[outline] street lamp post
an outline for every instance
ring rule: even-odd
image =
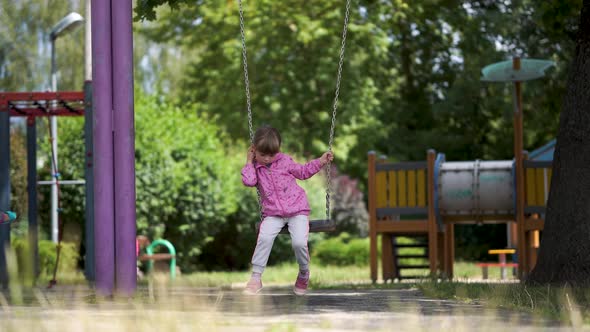
[[[50,129],[52,138],[51,145],[52,143],[53,159],[51,163],[52,175],[51,198],[51,225],[52,229],[51,234],[53,243],[58,243],[58,200],[57,202],[58,192],[57,180],[58,172],[58,160],[57,155],[58,151],[57,140],[58,142],[57,123],[57,116],[50,116]],[[57,89],[56,58],[55,42],[57,38],[74,30],[82,24],[84,20],[82,16],[76,12],[72,12],[55,24],[50,33],[51,49],[51,90],[56,93]]]

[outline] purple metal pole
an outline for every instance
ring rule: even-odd
[[[114,158],[115,192],[115,239],[116,257],[115,274],[117,291],[123,295],[132,295],[136,287],[136,274],[137,268],[135,247],[136,231],[136,215],[134,139],[133,43],[132,20],[132,0],[111,0],[112,6],[113,82]]]
[[[113,167],[112,105],[112,87],[111,4],[111,0],[93,0],[91,4],[92,20],[92,45],[93,101],[93,116],[94,166],[95,192],[94,203],[95,237],[95,257],[96,289],[98,294],[107,296],[113,294],[115,282],[114,208]]]

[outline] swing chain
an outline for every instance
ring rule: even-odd
[[[329,151],[332,152],[333,141],[334,137],[335,125],[340,87],[344,57],[346,40],[348,26],[350,7],[350,0],[347,0],[345,14],[340,53],[337,76],[335,93],[331,123],[329,142]],[[326,179],[327,183],[326,188],[326,220],[330,220],[330,204],[331,182],[331,163],[329,160],[326,166]]]
[[[248,123],[249,129],[249,136],[252,145],[254,143],[253,140],[254,133],[253,132],[252,118],[251,103],[251,99],[249,86],[249,82],[247,60],[247,53],[246,46],[245,31],[243,13],[242,0],[238,0],[239,8],[240,23],[240,27],[242,47],[242,55],[244,74],[245,88],[247,104]]]
[[[238,0],[239,8],[240,23],[240,27],[242,47],[242,55],[244,74],[245,89],[246,93],[248,122],[249,135],[250,141],[253,146],[254,143],[254,135],[252,122],[251,99],[250,94],[247,61],[246,41],[245,36],[245,31],[243,13],[242,0]],[[260,190],[258,186],[256,186],[257,197],[258,199],[259,214],[261,221],[263,221],[262,200]]]
[[[338,102],[344,57],[347,32],[349,19],[350,7],[350,0],[346,0],[346,6],[340,53],[339,60],[336,84],[335,94],[334,98],[329,139],[328,149],[331,153],[332,151]],[[248,127],[251,144],[253,144],[253,137],[254,135],[252,121],[251,98],[250,93],[247,60],[246,44],[243,11],[242,0],[238,0],[240,21],[240,28],[242,47],[242,55],[245,87],[247,103]],[[331,181],[331,163],[329,160],[326,166],[326,179],[327,183],[326,190],[326,219],[330,221],[330,203]],[[257,186],[257,193],[259,202],[260,214],[262,220],[262,213],[261,196],[259,188]]]

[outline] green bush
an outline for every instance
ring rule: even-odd
[[[347,233],[341,233],[338,237],[326,239],[317,243],[312,251],[312,257],[318,260],[321,264],[328,265],[336,265],[340,266],[351,265],[363,266],[368,264],[369,260],[369,238],[353,238]]]
[[[245,152],[235,157],[227,152],[227,146],[233,146],[216,124],[216,120],[198,115],[194,105],[185,105],[181,108],[162,96],[148,96],[136,90],[135,101],[135,156],[137,233],[153,239],[164,238],[173,243],[178,253],[178,263],[183,271],[189,272],[197,269],[200,263],[198,258],[203,248],[225,225],[228,215],[235,213],[238,207],[237,192],[242,186],[239,171],[245,157]],[[79,179],[84,177],[84,163],[83,118],[60,121],[60,139],[67,143],[60,148],[60,172],[65,179]],[[62,221],[68,223],[79,223],[84,221],[84,186],[66,186],[61,189]],[[49,211],[49,186],[44,186],[40,191],[40,212]],[[49,162],[38,173],[48,179]],[[50,233],[49,224],[45,222],[41,224],[43,232]],[[44,155],[49,156],[49,144],[43,144]],[[49,220],[48,215],[41,215],[39,220]]]
[[[136,146],[137,226],[139,234],[144,234],[152,238],[165,238],[174,244],[177,250],[179,264],[184,272],[195,271],[200,266],[199,257],[203,248],[224,226],[227,221],[227,216],[235,212],[238,206],[237,190],[241,187],[238,158],[229,158],[226,147],[231,144],[216,125],[214,120],[198,115],[194,106],[186,105],[180,108],[162,98],[138,94],[136,98]],[[246,154],[242,153],[239,159],[241,165]]]
[[[56,244],[49,240],[42,240],[38,241],[40,277],[47,277],[52,276],[55,267],[57,254]],[[12,247],[15,252],[17,260],[19,276],[24,277],[28,277],[32,275],[30,261],[28,240],[25,238],[14,238],[11,242]],[[76,270],[78,255],[76,247],[73,243],[62,242],[58,272],[63,273],[73,272]]]

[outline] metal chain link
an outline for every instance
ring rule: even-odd
[[[252,145],[253,143],[253,137],[254,135],[252,122],[251,99],[250,95],[249,82],[247,60],[247,55],[245,33],[243,13],[242,0],[238,0],[239,8],[240,23],[240,27],[242,47],[242,55],[244,74],[245,88],[247,103],[248,124],[249,128],[249,136]]]
[[[346,6],[342,38],[338,68],[336,84],[335,95],[333,105],[332,119],[330,131],[329,141],[329,145],[328,150],[332,152],[333,141],[334,137],[335,125],[340,87],[345,48],[350,8],[350,0],[346,0]],[[326,220],[330,220],[330,205],[331,183],[331,163],[329,160],[326,166]]]
[[[341,45],[338,68],[334,101],[333,102],[333,107],[329,140],[328,149],[331,153],[332,151],[338,102],[344,57],[349,17],[350,9],[350,0],[347,0],[345,14]],[[252,121],[251,101],[249,85],[246,44],[242,2],[242,0],[238,0],[240,21],[240,27],[242,47],[242,55],[247,103],[248,123],[250,140],[252,144],[254,135]],[[329,160],[326,166],[326,179],[327,183],[326,190],[326,219],[330,221],[330,204],[331,182],[331,163]],[[257,190],[261,219],[262,219],[261,195],[257,186]]]
[[[245,91],[246,91],[247,109],[248,125],[250,141],[253,146],[254,143],[254,135],[252,121],[251,99],[250,94],[248,73],[247,60],[247,55],[244,22],[243,13],[242,0],[238,0],[239,8],[240,23],[240,27],[242,46],[242,56],[244,73]],[[259,187],[256,185],[256,189],[258,200],[259,212],[261,223],[263,219],[262,203],[262,199]]]

